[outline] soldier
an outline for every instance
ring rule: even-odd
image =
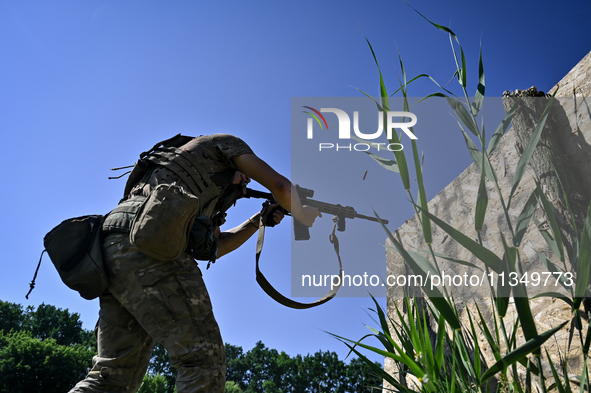
[[[225,388],[225,361],[224,346],[200,269],[191,254],[184,253],[173,261],[162,261],[141,252],[130,242],[129,223],[123,223],[116,209],[105,218],[104,261],[109,283],[107,290],[100,296],[100,317],[96,328],[98,354],[93,360],[93,366],[87,377],[76,385],[70,392],[135,392],[139,387],[146,372],[154,343],[159,342],[166,348],[172,365],[177,371],[177,389],[178,393],[195,392],[223,392]],[[211,182],[215,192],[209,196],[200,195],[200,212],[213,220],[218,244],[217,258],[236,249],[255,233],[259,225],[260,212],[256,214],[237,227],[224,232],[219,229],[227,208],[232,206],[240,190],[252,179],[260,183],[270,191],[280,205],[306,226],[311,226],[320,214],[316,208],[300,205],[292,183],[255,155],[248,145],[238,138],[228,134],[217,134],[192,139],[172,151],[171,155],[153,158],[142,180],[127,186],[125,190],[132,189],[124,199],[129,203],[151,193],[159,184],[175,184],[187,190],[196,190],[194,182],[202,185]],[[183,171],[170,164],[183,155],[197,166],[197,172]],[[281,222],[283,214],[277,210],[272,213],[275,223]],[[130,176],[131,183],[137,180]]]

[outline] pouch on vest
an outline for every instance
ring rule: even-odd
[[[195,220],[191,228],[189,239],[189,247],[191,255],[194,259],[215,262],[218,248],[217,239],[214,233],[215,229],[213,221],[207,216],[198,216]]]
[[[131,225],[130,236],[131,243],[136,246],[139,251],[162,261],[173,260],[181,256],[187,249],[189,233],[194,220],[199,210],[199,198],[185,191],[180,187],[174,184],[161,184],[152,190],[141,206]]]
[[[44,238],[44,246],[63,282],[70,288],[79,292],[82,297],[89,300],[97,297],[103,293],[107,286],[108,282],[104,268],[102,254],[101,228],[104,217],[100,215],[91,215],[65,220],[49,232]],[[31,285],[31,291],[34,286],[34,279]]]

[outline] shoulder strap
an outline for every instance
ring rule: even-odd
[[[261,215],[261,219],[260,223],[256,249],[256,279],[262,289],[272,298],[279,303],[285,306],[296,309],[308,309],[325,303],[334,298],[342,283],[342,278],[339,282],[338,285],[330,290],[331,291],[321,298],[311,303],[303,303],[295,301],[286,297],[277,291],[269,282],[260,270],[259,266],[259,262],[263,247],[265,227],[263,224],[266,221],[264,215]],[[342,264],[339,252],[339,244],[338,239],[335,233],[337,222],[336,215],[333,219],[334,223],[333,229],[330,236],[330,240],[334,247],[335,252],[337,256],[339,264],[339,277],[342,277]]]
[[[157,148],[146,159],[154,163],[165,167],[173,172],[183,180],[193,194],[199,197],[201,206],[207,210],[201,211],[200,215],[211,215],[213,207],[207,205],[219,197],[220,193],[219,189],[216,184],[212,181],[207,173],[203,168],[203,164],[190,153],[174,147]]]
[[[150,149],[141,153],[140,152],[140,157],[133,167],[133,169],[129,172],[129,176],[124,189],[124,199],[128,197],[133,187],[135,187],[137,183],[142,181],[144,185],[149,175],[145,174],[150,170],[154,170],[153,165],[150,165],[150,160],[147,159],[153,152],[162,147],[180,147],[194,138],[194,137],[178,134],[170,138],[159,142]],[[128,173],[118,176],[120,177]],[[117,169],[124,169],[122,168],[114,168]]]

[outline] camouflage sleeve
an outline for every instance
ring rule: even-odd
[[[225,159],[231,162],[231,158],[245,154],[255,154],[252,150],[244,141],[237,137],[229,134],[215,134],[212,141],[218,150],[222,155]]]

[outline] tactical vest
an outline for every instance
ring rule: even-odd
[[[156,167],[160,166],[169,170],[179,177],[188,186],[188,191],[199,198],[200,206],[198,216],[206,216],[213,220],[215,226],[223,225],[226,210],[233,205],[242,192],[243,186],[230,184],[235,171],[233,170],[217,174],[211,177],[207,173],[202,163],[197,159],[197,155],[191,154],[179,148],[193,139],[192,137],[179,134],[171,138],[160,142],[149,150],[141,153],[139,159],[134,166],[125,185],[123,198],[118,206],[108,214],[103,225],[103,231],[129,232],[131,224],[145,197],[133,194],[131,190],[140,190],[146,183]]]

